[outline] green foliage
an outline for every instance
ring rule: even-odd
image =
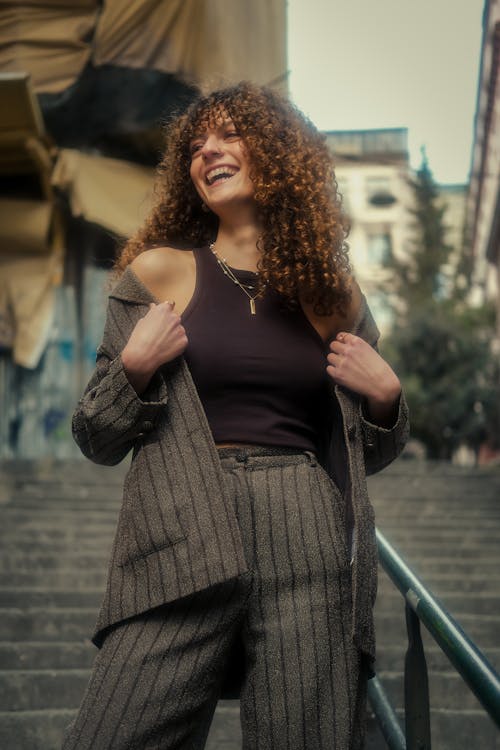
[[[412,317],[410,323],[395,330],[391,339],[396,368],[402,379],[411,413],[412,434],[425,444],[430,458],[450,458],[454,450],[464,443],[476,449],[482,441],[498,432],[500,394],[498,365],[490,351],[490,327],[484,325],[485,310],[477,311],[477,315],[472,315],[470,310],[459,311],[444,303],[438,303],[431,309],[426,307]],[[474,320],[483,318],[482,327],[476,327]]]
[[[422,164],[415,177],[408,180],[414,199],[414,206],[407,210],[412,218],[410,226],[413,230],[413,239],[406,249],[405,258],[392,258],[388,265],[393,270],[392,288],[404,300],[410,309],[418,308],[443,297],[443,267],[447,262],[452,248],[445,241],[446,229],[443,222],[445,208],[438,204],[439,195],[430,170],[424,150]]]
[[[492,444],[500,433],[500,373],[498,357],[491,352],[491,344],[494,334],[494,309],[485,306],[476,310],[467,306],[465,293],[456,285],[443,285],[443,267],[448,260],[450,249],[445,242],[444,211],[438,204],[438,194],[424,152],[422,166],[411,183],[415,203],[412,211],[414,235],[408,258],[390,263],[394,273],[393,286],[400,303],[395,326],[384,351],[395,365],[404,386],[411,413],[412,435],[424,443],[430,458],[450,458],[454,450],[464,443],[475,449],[486,439]],[[468,272],[469,259],[464,252],[463,262],[458,264],[462,272]]]

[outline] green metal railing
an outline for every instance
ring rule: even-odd
[[[405,660],[405,733],[403,734],[397,717],[378,678],[374,678],[368,682],[368,694],[371,705],[390,750],[430,750],[431,746],[429,699],[427,668],[420,630],[420,621],[424,624],[435,641],[446,655],[492,719],[500,728],[500,678],[488,661],[453,618],[432,595],[384,537],[377,529],[377,540],[380,563],[405,600],[406,621],[408,636],[408,647]]]

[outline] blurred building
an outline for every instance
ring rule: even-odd
[[[390,330],[398,300],[391,293],[391,271],[387,266],[391,256],[401,259],[408,253],[413,233],[411,209],[413,204],[413,192],[407,181],[413,174],[409,164],[407,128],[326,132],[327,142],[335,157],[335,170],[339,188],[351,227],[348,239],[353,269],[369,302],[381,332],[386,333]],[[462,254],[464,229],[466,185],[438,185],[438,204],[444,208],[443,220],[446,230],[446,241],[452,248],[447,266],[444,270],[444,287],[450,286],[454,281],[457,266]]]
[[[439,204],[444,208],[443,221],[445,228],[445,242],[452,248],[444,271],[445,279],[445,287],[451,291],[451,287],[456,284],[465,288],[468,281],[464,278],[459,278],[460,270],[460,264],[464,250],[464,237],[466,213],[467,184],[443,184],[437,186],[439,195]]]
[[[463,246],[464,236],[464,228],[466,212],[467,184],[439,184],[438,188],[440,203],[445,209],[443,219],[446,231],[446,241],[452,248],[452,254],[456,255],[461,252]]]
[[[335,157],[335,172],[346,212],[349,217],[351,227],[348,239],[353,269],[368,300],[378,325],[383,334],[391,327],[392,313],[388,298],[390,275],[386,265],[392,253],[396,258],[404,256],[411,231],[408,209],[411,204],[411,192],[407,182],[410,171],[408,155],[408,134],[405,128],[392,129],[343,131],[326,132],[327,142]]]
[[[0,457],[71,456],[75,449],[70,436],[69,420],[76,398],[95,362],[95,354],[102,332],[109,270],[120,242],[137,228],[148,211],[154,172],[162,142],[161,127],[165,119],[185,108],[199,90],[245,79],[286,90],[286,0],[141,0],[31,0],[27,3],[5,1],[0,4],[0,300]]]
[[[477,300],[493,299],[497,307],[497,332],[500,340],[500,117],[500,0],[486,0],[483,15],[483,31],[481,51],[481,60],[474,127],[474,135],[470,179],[467,198],[467,209],[466,240],[472,254],[474,270],[475,296]]]

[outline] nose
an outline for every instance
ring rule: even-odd
[[[221,151],[221,144],[216,134],[210,133],[206,139],[201,150],[202,154],[204,158],[208,158],[214,156],[220,155]]]

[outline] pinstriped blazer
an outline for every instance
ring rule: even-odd
[[[221,465],[206,417],[184,357],[180,357],[157,370],[146,391],[139,397],[126,379],[120,355],[135,325],[147,311],[150,302],[157,301],[128,267],[110,295],[103,339],[97,353],[96,368],[73,416],[73,435],[85,456],[100,464],[116,465],[132,450],[132,461],[125,479],[123,499],[109,565],[107,587],[92,640],[99,647],[108,627],[126,618],[244,573],[247,568],[237,521],[225,488]],[[375,426],[364,418],[359,397],[348,390],[331,385],[331,428],[323,437],[320,461],[342,491],[352,516],[356,536],[352,568],[353,590],[353,639],[369,660],[374,659],[373,603],[375,598],[377,560],[373,512],[367,493],[366,474],[380,470],[400,454],[408,435],[408,415],[405,399],[401,397],[397,421],[390,430]],[[376,347],[378,331],[364,300],[352,331]]]

